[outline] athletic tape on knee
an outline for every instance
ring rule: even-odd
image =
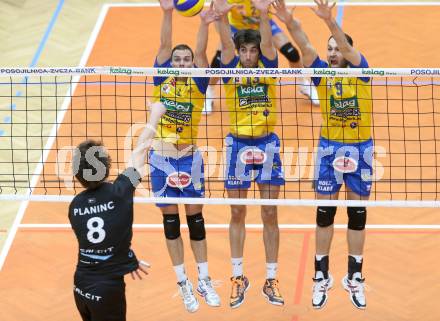
[[[191,240],[198,241],[204,240],[206,238],[206,234],[204,220],[202,213],[198,213],[194,215],[187,216],[187,221],[190,237]]]
[[[220,68],[221,62],[221,51],[219,50],[217,50],[211,62],[210,67],[211,68]]]
[[[179,214],[164,214],[163,217],[164,232],[166,239],[172,240],[176,239],[181,236],[180,235],[180,221]]]
[[[300,56],[298,50],[289,42],[288,42],[280,48],[280,52],[291,62],[295,63],[299,61],[300,60]]]
[[[348,229],[361,231],[360,230],[365,230],[366,220],[366,208],[364,207],[349,207],[347,208],[348,220]]]
[[[336,212],[337,208],[335,207],[330,207],[320,206],[317,208],[316,223],[319,227],[327,227],[333,225]]]

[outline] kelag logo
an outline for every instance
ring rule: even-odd
[[[119,67],[115,68],[114,67],[110,67],[110,74],[125,74],[130,75],[132,74],[132,70],[129,68],[123,68]]]
[[[376,69],[365,69],[363,68],[361,72],[362,72],[363,75],[372,75],[370,76],[377,75],[384,76],[385,72],[384,70]]]
[[[338,100],[333,97],[335,96],[331,96],[330,99],[330,104],[331,108],[340,109],[352,108],[356,108],[360,105],[358,105],[358,100],[356,96],[355,97]]]
[[[175,76],[179,76],[180,74],[180,72],[178,70],[168,69],[159,68],[157,69],[158,75]]]
[[[332,70],[328,68],[323,68],[325,69],[313,69],[314,76],[315,75],[325,75],[334,76],[336,75],[336,71]]]
[[[175,101],[162,98],[161,101],[165,106],[167,110],[185,112],[192,112],[193,107],[192,103],[185,103],[177,102]]]
[[[257,85],[253,86],[240,86],[237,88],[239,97],[254,96],[263,96],[267,95],[267,85]]]

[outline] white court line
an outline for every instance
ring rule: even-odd
[[[394,2],[390,1],[380,2],[370,2],[364,1],[366,2],[347,2],[337,3],[336,6],[340,6],[344,7],[349,6],[440,6],[440,1],[422,2],[415,1],[407,2]],[[122,3],[118,3],[106,4],[106,6],[113,7],[159,7],[159,3],[126,3],[120,2]],[[312,1],[307,3],[302,2],[286,1],[287,5],[291,6],[304,7],[310,7],[315,5]],[[205,5],[206,6],[210,5],[208,1]]]
[[[219,205],[261,205],[284,206],[307,206],[311,207],[320,206],[351,206],[360,207],[364,206],[371,207],[384,207],[407,208],[440,208],[440,201],[416,201],[394,200],[328,200],[306,199],[260,199],[244,198],[240,199],[232,198],[190,198],[168,197],[142,197],[138,196],[134,198],[134,202],[138,204],[152,204],[156,203],[177,204],[196,204]],[[39,202],[63,202],[67,203],[73,201],[74,195],[0,195],[0,201],[23,200]]]
[[[385,224],[366,224],[366,229],[391,230],[440,230],[440,225],[419,225]],[[29,229],[70,229],[72,225],[68,224],[20,224],[18,228]],[[317,226],[314,224],[279,224],[279,228],[282,230],[309,229],[313,229]],[[133,224],[133,229],[163,229],[163,224]],[[229,224],[205,224],[205,229],[220,229],[225,230],[229,228]],[[246,228],[249,229],[262,230],[263,226],[262,224],[245,224]],[[348,225],[344,224],[334,224],[335,229],[346,229]],[[187,224],[181,224],[181,228],[188,229]]]
[[[71,89],[69,89],[66,95],[67,98],[64,100],[57,118],[57,123],[53,125],[51,132],[44,148],[43,154],[32,176],[31,183],[26,195],[31,195],[32,191],[35,187],[41,174],[44,165],[55,141],[58,130],[62,124],[65,114],[69,108],[70,102],[70,92],[74,92],[81,77],[76,75],[73,79],[73,85]],[[1,271],[11,246],[29,203],[29,200],[25,200],[21,204],[18,211],[10,231],[2,249],[0,256],[0,271]],[[103,6],[101,10],[96,23],[87,44],[85,51],[84,51],[80,61],[80,67],[85,66],[92,50],[103,23],[108,10],[108,6]]]

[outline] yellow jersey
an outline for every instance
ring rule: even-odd
[[[326,139],[344,143],[357,143],[366,141],[371,138],[372,104],[372,91],[371,78],[367,77],[331,77],[333,78],[324,77],[320,78],[316,77],[312,79],[316,87],[320,103],[322,118],[321,136]],[[317,58],[311,67],[314,68],[327,68],[329,64]],[[368,68],[368,64],[363,55],[359,66],[350,66],[357,68]]]
[[[255,8],[250,0],[226,0],[230,4],[237,4],[237,6],[231,9],[231,10],[228,14],[228,18],[230,25],[239,30],[244,29],[250,29],[257,30],[259,29],[260,15],[260,11]]]
[[[156,138],[161,139],[169,143],[178,144],[195,144],[198,133],[198,126],[200,121],[205,99],[206,90],[209,82],[209,78],[187,78],[186,81],[177,81],[175,77],[154,77],[154,81],[153,100],[156,101],[160,100],[166,108],[166,112],[160,120],[157,130],[157,134]],[[155,67],[172,67],[170,61],[160,66],[155,63]]]
[[[267,77],[250,77],[246,78],[223,78],[225,92],[226,104],[229,111],[230,123],[230,131],[233,136],[242,136],[257,137],[267,135],[274,131],[277,120],[276,85],[278,82],[277,78]],[[277,58],[273,61],[269,60],[262,55],[258,63],[258,68],[276,68],[278,65]],[[242,68],[237,55],[228,65],[222,65],[222,67],[229,68]]]

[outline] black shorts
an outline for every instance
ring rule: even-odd
[[[126,321],[126,309],[125,284],[123,276],[110,279],[99,279],[81,276],[79,273],[75,273],[73,291],[76,305],[83,321]]]

